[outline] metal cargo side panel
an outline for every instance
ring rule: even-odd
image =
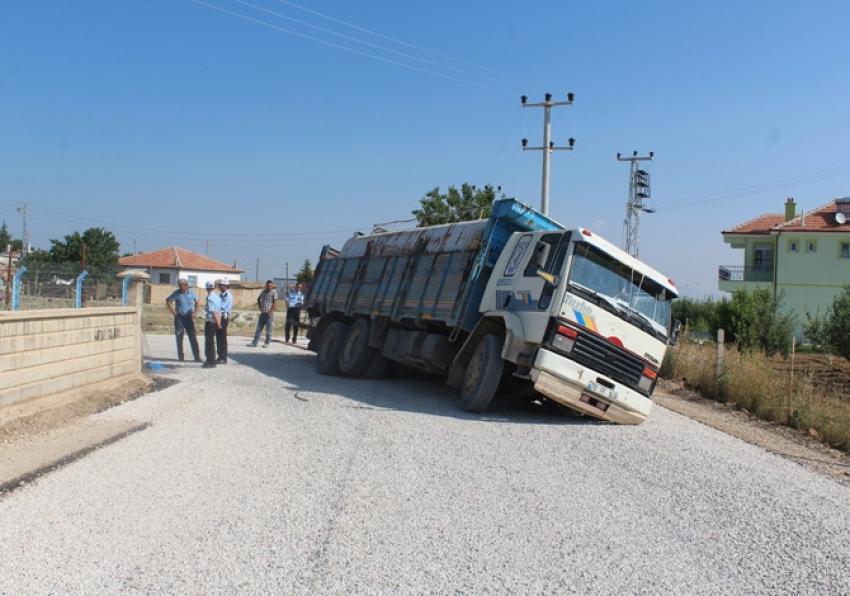
[[[339,271],[340,271],[333,293],[328,302],[328,309],[334,311],[345,311],[347,300],[353,284],[354,279],[360,259],[341,258],[336,260],[340,263]]]
[[[400,316],[403,318],[419,318],[420,308],[425,295],[431,284],[431,277],[434,273],[434,261],[438,255],[421,255],[416,258],[415,266],[401,307]]]
[[[355,298],[352,304],[352,311],[358,313],[366,313],[373,314],[373,306],[376,302],[379,295],[378,293],[383,276],[390,261],[390,257],[370,257],[365,266],[365,270],[358,286]]]
[[[339,275],[342,259],[337,259],[322,261],[322,266],[316,281],[311,288],[310,303],[318,305],[326,310],[331,297]]]

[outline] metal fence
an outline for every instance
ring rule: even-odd
[[[79,265],[71,263],[42,265],[29,268],[20,265],[11,276],[7,276],[3,290],[3,308],[11,310],[26,310],[60,308],[81,308],[87,306],[119,306],[123,303],[126,290],[122,280],[116,276],[120,269],[93,271],[82,270]]]

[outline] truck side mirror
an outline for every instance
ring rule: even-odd
[[[550,245],[547,243],[540,241],[538,241],[535,246],[534,255],[534,261],[539,270],[544,268],[549,255]]]
[[[677,320],[673,322],[671,333],[669,340],[669,345],[674,346],[678,344],[679,335],[681,330],[682,325],[680,321]]]
[[[545,282],[553,286],[557,286],[558,280],[557,276],[544,271],[542,269],[538,269],[536,273],[538,277],[542,278]]]

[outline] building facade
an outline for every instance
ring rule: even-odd
[[[767,288],[782,296],[784,310],[795,315],[795,334],[802,339],[802,328],[808,316],[823,313],[845,286],[850,285],[850,197],[836,199],[810,212],[797,213],[794,199],[790,198],[785,202],[785,214],[764,214],[722,232],[724,241],[732,248],[742,250],[742,263],[737,265],[721,265],[718,270],[718,286],[721,291],[732,292],[740,288],[748,289]]]
[[[190,287],[202,288],[207,281],[215,281],[225,277],[232,281],[241,280],[242,270],[227,264],[179,247],[170,247],[151,252],[137,254],[119,259],[119,264],[124,267],[142,269],[146,271],[151,277],[151,284],[158,284],[175,286],[179,278],[186,278],[189,282]]]

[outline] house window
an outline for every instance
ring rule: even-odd
[[[841,243],[841,258],[845,258],[850,259],[850,243]]]
[[[799,240],[789,240],[788,243],[788,251],[794,253],[799,253],[800,251],[800,244]]]
[[[198,279],[196,275],[189,275],[187,279],[189,286],[194,288],[198,287]]]
[[[806,243],[806,252],[809,253],[816,253],[817,251],[817,244],[816,240],[807,240]]]
[[[163,273],[162,271],[160,274],[159,272],[159,283],[162,284],[171,284],[171,274],[167,272]]]

